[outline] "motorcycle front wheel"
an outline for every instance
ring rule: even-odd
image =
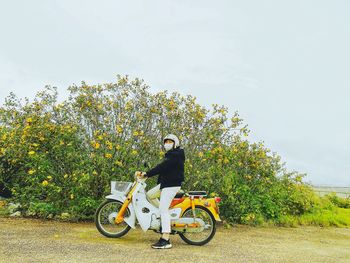
[[[107,237],[114,238],[118,238],[123,236],[129,231],[131,227],[124,222],[124,221],[118,224],[117,225],[114,221],[123,203],[119,201],[115,200],[108,199],[99,206],[96,211],[95,216],[95,224],[99,232],[103,235]],[[130,213],[129,207],[125,212],[124,217],[129,217]]]
[[[202,206],[195,206],[195,217],[203,220],[205,224],[204,228],[202,232],[189,232],[179,233],[180,238],[190,245],[194,245],[201,246],[207,243],[214,237],[216,230],[216,223],[215,219],[210,211],[206,208]],[[185,218],[192,217],[193,219],[193,213],[192,208],[187,208],[181,217],[187,217]]]

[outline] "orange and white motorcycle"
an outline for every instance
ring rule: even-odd
[[[121,182],[111,181],[111,194],[106,196],[106,200],[97,208],[95,215],[95,224],[100,233],[107,237],[118,238],[126,234],[131,228],[135,229],[137,221],[143,231],[152,230],[161,234],[161,225],[159,208],[150,203],[147,198],[145,189],[147,184],[145,182],[147,178],[143,177],[136,173],[134,183],[128,182]],[[179,234],[181,238],[187,243],[193,245],[203,245],[209,242],[215,234],[216,230],[216,221],[220,221],[218,204],[221,200],[220,197],[207,198],[205,191],[189,191],[187,194],[180,190],[176,195],[171,204],[169,210],[171,218],[171,234]]]

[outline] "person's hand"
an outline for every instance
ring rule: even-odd
[[[146,174],[145,172],[137,171],[135,173],[136,178],[137,177],[144,178]]]

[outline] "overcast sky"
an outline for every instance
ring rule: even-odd
[[[196,96],[199,103],[207,106],[216,103],[228,106],[231,112],[238,111],[252,131],[250,137],[251,141],[264,141],[269,148],[279,153],[289,169],[307,173],[306,181],[319,185],[329,185],[350,186],[350,120],[349,92],[350,80],[350,2],[345,0],[321,1],[296,0],[290,1],[233,1],[182,0],[112,1],[76,1],[70,0],[48,1],[10,1],[0,0],[0,104],[11,91],[22,97],[31,97],[47,84],[58,87],[61,99],[67,97],[67,87],[73,83],[78,84],[83,80],[91,84],[110,82],[116,80],[116,74],[126,74],[144,79],[153,92],[168,90]]]

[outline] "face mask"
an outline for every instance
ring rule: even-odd
[[[173,143],[168,143],[164,144],[164,147],[166,151],[168,151],[172,149],[174,145]]]

